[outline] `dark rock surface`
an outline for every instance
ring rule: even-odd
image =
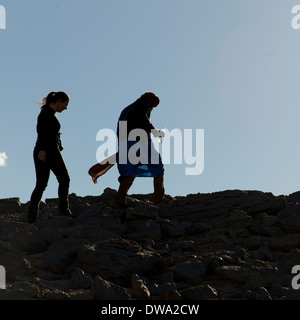
[[[74,219],[57,215],[58,199],[49,199],[42,203],[38,221],[33,224],[27,223],[27,204],[22,204],[18,198],[0,200],[0,264],[6,268],[6,290],[0,290],[0,299],[20,300],[27,299],[60,300],[77,299],[126,300],[130,299],[151,300],[179,300],[183,299],[208,300],[296,300],[300,299],[300,291],[293,289],[291,283],[294,276],[291,272],[294,265],[300,264],[300,204],[296,201],[300,198],[298,193],[288,196],[278,196],[258,191],[229,190],[207,194],[196,194],[174,197],[167,196],[165,201],[158,207],[152,204],[152,195],[131,195],[128,200],[130,206],[126,209],[119,208],[114,204],[115,190],[107,189],[99,197],[70,195],[71,211],[78,216]]]

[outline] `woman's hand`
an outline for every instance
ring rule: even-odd
[[[152,129],[152,133],[154,137],[163,137],[161,138],[165,137],[165,133],[163,131],[155,129]]]
[[[42,162],[46,162],[46,152],[44,151],[40,151],[38,155],[38,159],[42,161]]]

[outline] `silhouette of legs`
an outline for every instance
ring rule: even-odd
[[[28,213],[28,222],[34,222],[37,216],[40,202],[42,198],[43,193],[47,187],[50,175],[50,171],[53,171],[58,181],[59,185],[58,189],[59,207],[59,211],[64,213],[68,211],[69,206],[68,199],[69,188],[70,180],[67,169],[64,162],[60,152],[56,149],[54,152],[50,152],[46,153],[46,161],[45,163],[38,159],[38,155],[39,151],[35,149],[34,154],[34,159],[36,174],[36,185],[34,190],[31,196],[29,208]]]
[[[126,198],[127,194],[135,179],[135,177],[124,176],[120,176],[119,179],[120,184],[116,198],[115,202],[119,204],[123,207],[126,207]],[[154,189],[154,204],[158,204],[163,200],[165,192],[164,185],[164,169],[160,177],[155,177],[153,181]]]
[[[119,179],[120,184],[116,198],[116,203],[120,204],[122,207],[126,207],[126,198],[127,194],[135,179],[135,177],[124,176],[120,176]]]
[[[165,192],[164,185],[164,168],[161,176],[157,177],[155,177],[153,181],[154,187],[154,202],[156,205],[160,203],[163,200]]]

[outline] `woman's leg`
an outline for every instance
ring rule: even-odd
[[[59,206],[59,210],[61,214],[67,214],[69,211],[69,203],[68,199],[69,191],[70,180],[68,172],[62,156],[60,152],[61,151],[55,150],[55,152],[51,153],[51,155],[47,158],[50,169],[52,170],[56,177],[58,181],[59,185],[58,190]]]
[[[163,200],[165,192],[164,185],[164,168],[161,175],[162,176],[156,177],[154,179],[154,203],[157,204],[158,204]]]
[[[126,198],[127,194],[135,179],[135,177],[125,176],[120,176],[119,179],[120,184],[116,198],[116,203],[117,203],[124,206],[125,208],[126,204]]]
[[[50,174],[50,170],[49,166],[45,163],[38,159],[38,151],[34,151],[34,160],[36,175],[36,185],[34,191],[33,191],[31,196],[30,203],[28,211],[28,221],[31,222],[35,222],[38,214],[39,205],[42,198],[42,196],[47,186]]]

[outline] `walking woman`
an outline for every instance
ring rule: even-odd
[[[124,109],[121,113],[118,122],[117,134],[119,142],[119,149],[117,157],[118,170],[120,174],[119,181],[120,184],[116,198],[116,203],[126,209],[126,196],[136,177],[153,177],[154,193],[154,202],[157,206],[164,198],[165,191],[164,186],[164,167],[160,156],[155,149],[150,136],[151,132],[156,137],[163,137],[164,133],[158,130],[156,130],[150,121],[150,117],[152,110],[158,106],[161,100],[152,92],[147,92],[133,103]],[[128,160],[128,150],[138,142],[140,149],[145,148],[147,158],[140,161],[141,157],[132,161]],[[131,131],[136,129],[140,129],[146,134],[146,138],[144,142],[146,146],[144,146],[140,139],[133,141],[128,140],[129,134]],[[120,122],[126,123],[127,130],[124,133],[120,132]],[[126,159],[125,164],[121,159],[125,157]],[[156,159],[157,161],[152,161],[152,159]]]
[[[37,121],[37,141],[34,150],[34,160],[36,175],[36,186],[31,196],[28,214],[28,222],[33,223],[36,221],[38,214],[40,201],[48,183],[51,170],[55,175],[59,184],[58,190],[59,206],[59,214],[72,217],[72,213],[69,209],[68,197],[70,180],[68,172],[61,154],[63,149],[60,137],[60,130],[61,126],[56,115],[57,111],[59,113],[67,109],[70,99],[68,95],[64,92],[60,91],[58,92],[51,92],[42,101],[43,105]]]

